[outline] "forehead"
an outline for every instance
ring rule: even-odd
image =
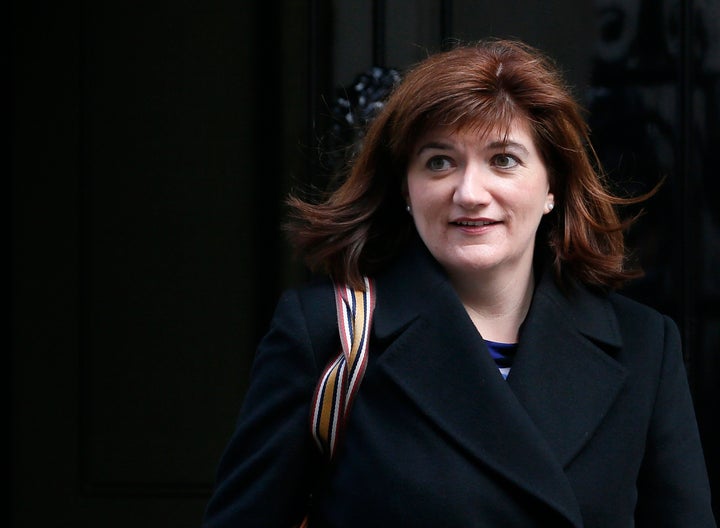
[[[487,126],[475,124],[466,124],[461,126],[443,125],[431,127],[422,133],[414,143],[410,154],[414,155],[427,144],[440,141],[451,143],[471,143],[479,146],[492,145],[500,146],[515,143],[520,144],[530,151],[536,150],[533,131],[527,119],[518,117],[512,120],[507,126]]]

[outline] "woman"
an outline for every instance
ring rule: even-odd
[[[283,295],[269,332],[261,343],[238,426],[220,464],[217,488],[206,512],[205,527],[295,526],[309,511],[311,526],[526,527],[713,526],[709,488],[675,323],[651,309],[612,292],[635,274],[625,268],[622,227],[613,207],[627,202],[606,191],[581,113],[549,59],[519,42],[493,41],[459,48],[427,58],[405,77],[370,126],[344,183],[319,205],[293,198],[290,233],[312,268],[325,270],[335,281],[362,287],[363,275],[373,277],[377,294],[367,369],[344,432],[344,441],[331,465],[325,465],[312,440],[308,423],[313,392],[322,369],[338,348],[332,284],[325,279]]]

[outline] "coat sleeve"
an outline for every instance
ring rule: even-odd
[[[319,373],[298,291],[292,290],[283,295],[277,307],[268,332],[259,344],[251,373],[250,385],[246,394],[235,431],[229,442],[218,466],[216,487],[206,509],[203,528],[220,528],[289,527],[298,524],[306,512],[310,492],[320,461],[309,430],[309,413],[315,385]]]
[[[676,324],[666,316],[663,363],[644,456],[638,482],[638,504],[636,514],[637,527],[686,527],[703,528],[716,526],[712,511],[708,479],[694,411],[682,357],[679,333]]]

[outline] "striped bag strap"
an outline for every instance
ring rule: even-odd
[[[313,402],[311,421],[312,434],[321,452],[329,459],[333,458],[354,398],[358,390],[367,365],[368,355],[368,344],[373,311],[375,306],[375,289],[373,280],[364,277],[364,290],[355,290],[346,285],[336,284],[334,286],[341,350],[325,369],[320,378],[316,387]]]

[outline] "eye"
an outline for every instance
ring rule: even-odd
[[[433,171],[441,171],[450,169],[452,166],[450,159],[444,156],[432,156],[426,163],[426,167]]]
[[[508,169],[513,168],[520,164],[519,159],[513,155],[505,153],[494,155],[492,159],[492,164],[497,167],[503,169]]]

